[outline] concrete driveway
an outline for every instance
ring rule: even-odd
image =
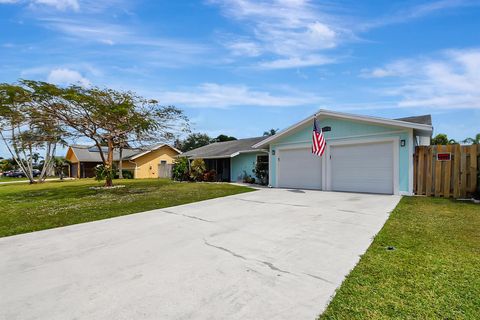
[[[254,192],[78,225],[15,236],[0,239],[0,319],[62,319],[313,319],[323,311],[331,296],[368,247],[374,236],[381,228],[400,197],[394,196],[273,189],[264,189]]]

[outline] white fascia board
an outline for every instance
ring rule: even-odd
[[[172,149],[178,153],[179,153],[177,156],[182,154],[182,152],[176,148],[171,146],[167,144],[163,144],[154,148],[147,150],[132,157],[131,156],[131,160],[137,159],[138,158],[151,152],[159,149],[163,147],[168,147]]]
[[[268,153],[270,152],[267,150],[263,149],[259,149],[257,150],[252,150],[238,151],[230,155],[232,156],[229,157],[233,157],[232,158],[240,154],[251,153],[257,153],[261,152],[269,154]]]
[[[403,128],[416,129],[425,132],[432,132],[433,128],[431,125],[419,124],[398,120],[387,119],[378,117],[367,116],[350,114],[346,113],[337,112],[326,110],[321,109],[316,113],[293,125],[283,130],[278,133],[263,140],[252,146],[256,148],[262,147],[269,144],[288,133],[302,126],[315,118],[323,116],[350,120],[367,122],[372,123],[393,126]]]

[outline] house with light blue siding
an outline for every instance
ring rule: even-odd
[[[281,188],[298,188],[337,191],[394,194],[413,194],[413,158],[415,146],[429,144],[433,129],[430,115],[397,119],[390,119],[320,110],[315,114],[255,144],[252,148],[267,149],[269,153],[269,186]],[[312,130],[314,118],[323,132],[326,142],[326,148],[322,157],[311,153]]]
[[[181,155],[190,159],[196,159],[200,158],[204,160],[208,171],[215,170],[218,181],[235,182],[239,182],[243,181],[245,177],[255,178],[254,169],[258,161],[268,161],[268,149],[258,148],[252,148],[253,145],[265,139],[265,137],[256,137],[254,138],[241,139],[232,141],[218,142],[214,143],[186,152]]]

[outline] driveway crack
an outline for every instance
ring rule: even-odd
[[[228,253],[235,257],[239,258],[246,261],[255,261],[267,266],[272,270],[278,272],[289,274],[293,274],[291,272],[284,270],[281,269],[277,267],[273,264],[269,262],[256,259],[249,259],[235,252],[224,247],[214,245],[210,243],[205,239],[203,239],[205,245],[215,248]]]
[[[176,213],[171,211],[165,210],[160,210],[161,212],[165,212],[165,213],[174,215],[186,217],[186,218],[198,220],[206,222],[212,222],[214,221],[208,220],[194,216],[192,216],[184,214]]]
[[[334,284],[334,283],[324,278],[314,275],[306,273],[303,273],[306,275],[319,280],[332,284]]]
[[[271,263],[269,262],[259,260],[255,260],[267,266],[271,269],[275,271],[289,274],[293,274],[291,272],[280,269]]]
[[[208,243],[204,238],[204,244],[211,247],[221,250],[225,252],[227,252],[233,256],[239,258],[243,260],[249,260],[243,256],[236,253],[226,248],[220,246],[216,246],[212,244]]]
[[[236,198],[236,200],[248,202],[258,203],[263,204],[273,204],[289,206],[299,207],[310,208],[310,206],[297,204],[293,204],[277,202],[269,202],[257,200],[250,200],[246,199]]]

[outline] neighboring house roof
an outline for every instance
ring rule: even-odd
[[[168,147],[172,149],[178,153],[179,154],[183,153],[182,152],[176,148],[166,144],[159,144],[149,147],[148,149],[136,154],[132,155],[129,159],[133,160],[138,158],[152,151],[157,150],[163,147]]]
[[[241,139],[223,142],[219,142],[210,144],[184,153],[181,155],[191,158],[202,158],[206,159],[211,158],[229,158],[237,156],[239,154],[243,153],[269,151],[260,149],[255,149],[251,146],[265,139],[265,137],[255,137],[253,138]]]
[[[80,145],[72,145],[70,147],[78,160],[78,161],[83,162],[102,162],[99,150],[96,146]],[[179,150],[165,144],[160,144],[149,147],[143,148],[127,148],[123,149],[122,154],[123,160],[132,160],[142,156],[150,152],[158,149],[164,146],[168,146],[179,153],[181,153]],[[113,155],[113,161],[119,161],[120,157],[119,150],[115,148]],[[102,147],[102,152],[103,150],[105,156],[108,151],[108,147]]]
[[[293,125],[281,131],[274,135],[260,141],[253,146],[253,148],[259,148],[264,147],[283,136],[304,125],[310,122],[317,117],[329,117],[350,120],[367,122],[382,125],[387,125],[402,128],[414,129],[417,134],[421,135],[430,136],[433,130],[431,123],[431,116],[429,115],[397,119],[391,119],[369,116],[359,115],[337,112],[321,109],[316,113]],[[423,121],[427,121],[430,117],[430,124],[420,122]]]
[[[429,115],[414,116],[401,118],[394,119],[397,120],[402,121],[415,123],[420,124],[432,125],[432,119],[431,115],[427,114]]]

